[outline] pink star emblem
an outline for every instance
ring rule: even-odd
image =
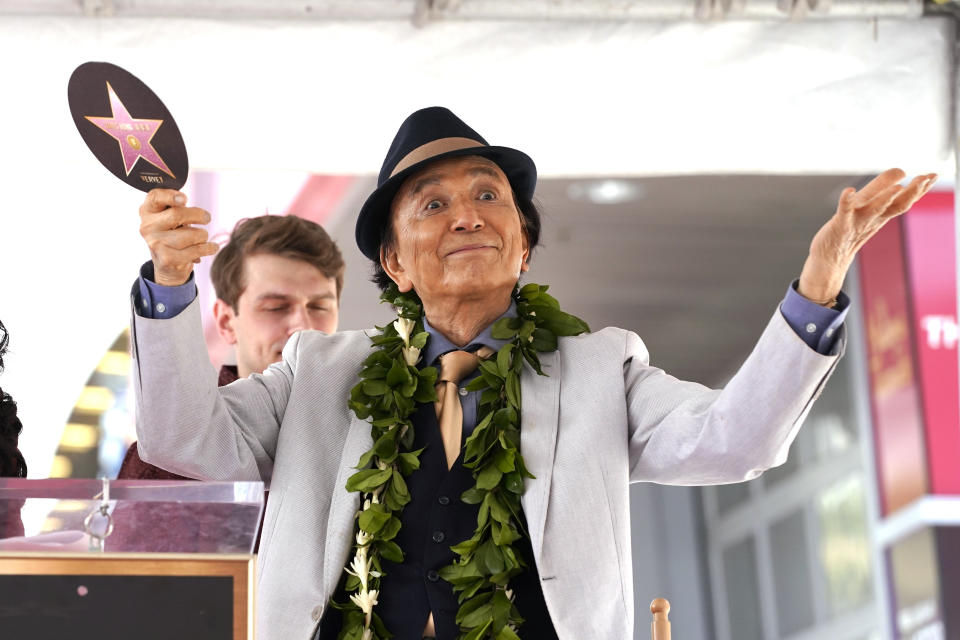
[[[138,158],[142,158],[175,179],[177,179],[153,147],[150,142],[163,121],[159,119],[138,119],[132,117],[113,89],[109,82],[106,82],[112,113],[110,117],[85,116],[86,119],[117,140],[123,158],[126,174],[129,175]]]

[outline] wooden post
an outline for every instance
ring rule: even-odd
[[[668,616],[670,609],[670,604],[666,599],[658,598],[651,602],[650,608],[653,618],[651,625],[651,640],[671,640],[671,630]]]

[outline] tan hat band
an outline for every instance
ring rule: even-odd
[[[481,148],[487,146],[475,140],[461,137],[449,137],[435,140],[424,144],[414,149],[398,162],[391,173],[391,177],[411,166],[447,152],[470,148]]]

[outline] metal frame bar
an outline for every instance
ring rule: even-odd
[[[92,17],[148,17],[310,19],[413,19],[417,24],[434,20],[627,20],[672,21],[733,19],[764,20],[920,18],[924,10],[923,0],[312,0],[273,0],[269,2],[252,0],[0,0],[0,14],[86,15]]]
[[[876,537],[877,545],[884,549],[920,530],[931,527],[946,526],[955,527],[960,525],[960,496],[945,496],[927,495],[899,510],[893,515],[883,520],[877,528]]]

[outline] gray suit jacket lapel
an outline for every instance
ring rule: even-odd
[[[361,455],[372,446],[369,423],[360,420],[351,413],[351,422],[342,453],[338,475],[334,489],[328,519],[324,558],[324,593],[333,595],[353,542],[354,520],[359,507],[359,494],[347,492],[345,486],[348,479],[356,471],[355,467]]]
[[[525,479],[525,491],[522,501],[535,558],[539,560],[543,546],[543,536],[548,508],[558,430],[561,368],[559,355],[555,352],[541,354],[542,367],[547,376],[540,376],[526,366],[521,379],[522,403],[521,428],[521,451],[527,467],[536,479]]]

